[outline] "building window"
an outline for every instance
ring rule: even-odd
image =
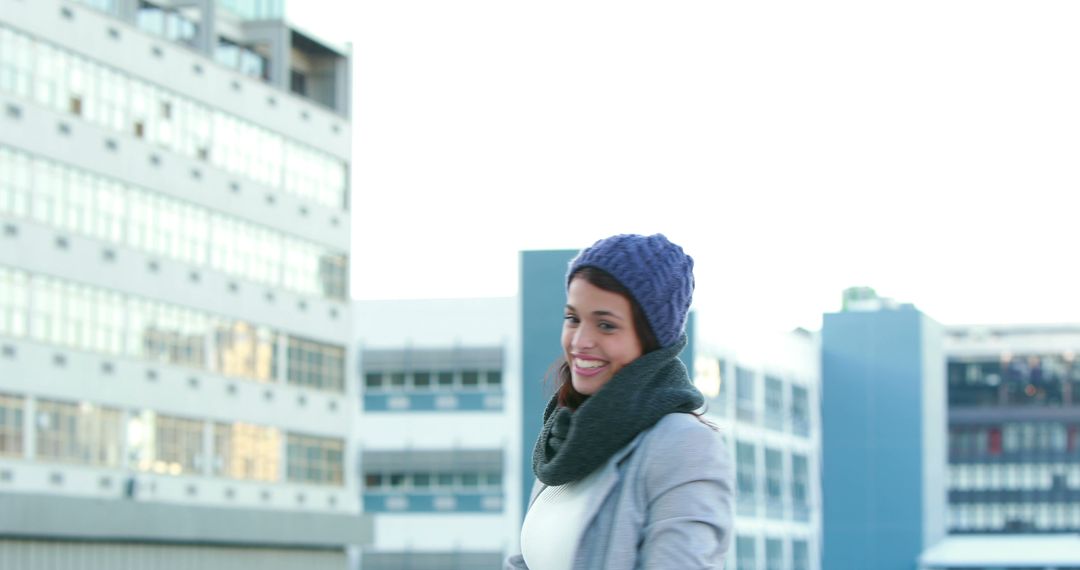
[[[748,536],[736,536],[736,566],[735,570],[758,570],[756,560],[756,541],[754,537]]]
[[[27,332],[27,315],[29,308],[29,279],[25,273],[0,268],[0,335],[20,338],[25,336]],[[0,173],[2,173],[3,164],[0,163]]]
[[[195,159],[207,148],[210,162],[226,171],[333,209],[347,209],[347,166],[344,161],[246,121],[159,88],[153,84],[115,71],[88,59],[0,26],[0,92],[35,101],[52,110],[76,113],[90,122],[120,133],[130,133],[135,123],[144,125],[146,141]],[[136,18],[137,27],[192,46],[199,27],[176,11],[142,3]],[[250,51],[241,54],[240,68],[250,73],[263,65],[258,53]]]
[[[756,472],[756,449],[752,443],[736,442],[736,463],[737,471],[738,511],[740,515],[756,515],[756,485],[757,481]]]
[[[277,334],[265,327],[258,327],[243,321],[219,324],[215,336],[216,342],[217,368],[223,375],[248,378],[264,382],[273,382],[276,378],[277,354]]]
[[[282,436],[280,430],[275,428],[237,422],[232,424],[214,424],[214,453],[213,470],[215,475],[239,479],[278,482],[281,463],[281,450]]]
[[[718,381],[718,390],[716,398],[716,405],[709,408],[709,411],[718,415],[725,416],[727,412],[729,397],[731,389],[726,367],[727,363],[725,359],[717,359]]]
[[[755,379],[753,371],[740,367],[736,367],[736,400],[737,416],[739,420],[750,422],[756,421],[755,391],[754,388]]]
[[[245,221],[79,169],[0,146],[0,214],[36,221],[46,225],[198,266],[209,267],[227,274],[303,294],[338,300],[347,299],[348,256],[329,248]],[[135,129],[144,130],[143,122],[136,122]]]
[[[480,373],[476,370],[466,370],[462,372],[461,379],[462,387],[467,388],[475,388],[479,386]]]
[[[502,370],[481,370],[471,369],[458,372],[449,370],[420,370],[409,373],[402,371],[364,371],[365,389],[374,392],[384,390],[400,392],[420,392],[465,390],[470,391],[484,390],[489,391],[501,391],[503,381]]]
[[[23,455],[24,398],[0,393],[0,456],[19,457]]]
[[[307,89],[307,78],[305,74],[296,69],[290,69],[290,90],[294,93],[304,96],[308,96]]]
[[[122,295],[114,291],[95,288],[14,270],[0,270],[0,333],[23,336],[45,343],[105,354],[123,355],[162,363],[212,371],[227,376],[270,382],[276,380],[278,334],[270,329],[239,321],[232,322],[186,308]],[[333,359],[343,360],[342,349],[330,347],[321,362],[322,366],[337,368],[337,386],[342,385],[343,366],[333,366]],[[303,371],[315,370],[310,363],[308,368],[299,365],[296,378],[304,378]],[[215,355],[211,362],[209,351]]]
[[[269,69],[268,58],[260,53],[257,47],[241,45],[224,38],[219,38],[215,53],[215,60],[220,63],[251,77],[265,80],[269,79]]]
[[[348,261],[346,255],[324,254],[319,256],[318,274],[321,294],[330,299],[345,300],[349,299],[348,290]]]
[[[809,560],[808,543],[804,540],[792,540],[792,570],[809,570]]]
[[[783,417],[784,413],[783,404],[783,382],[778,378],[771,376],[765,376],[765,426],[778,431],[783,429]]]
[[[202,472],[204,454],[202,421],[168,416],[157,415],[154,419],[155,455],[152,469],[158,472],[167,472],[174,475],[185,474],[198,474]]]
[[[810,432],[809,398],[807,388],[802,386],[792,385],[791,394],[791,412],[792,430],[796,435],[809,436]]]
[[[467,471],[455,472],[415,471],[396,471],[390,472],[368,471],[364,473],[365,488],[367,492],[407,491],[441,493],[488,493],[502,491],[502,474],[497,472]]]
[[[765,570],[784,570],[783,551],[783,544],[780,539],[768,538],[765,541]]]
[[[782,480],[783,476],[782,455],[780,450],[772,449],[765,447],[766,488],[767,514],[770,518],[783,518]]]
[[[344,380],[345,352],[342,347],[289,336],[288,347],[288,381],[292,384],[337,392],[344,392]],[[397,380],[391,374],[391,386]]]
[[[792,454],[791,458],[792,462],[792,478],[791,487],[793,510],[795,520],[804,521],[809,520],[809,511],[810,511],[808,494],[809,486],[809,475],[808,462],[806,456],[799,454]]]
[[[70,403],[40,399],[37,403],[36,417],[37,439],[37,456],[42,459],[106,467],[116,467],[120,465],[122,440],[121,429],[121,411],[88,403]]]
[[[287,472],[289,482],[335,485],[339,486],[343,484],[344,443],[341,439],[292,434],[287,435]]]

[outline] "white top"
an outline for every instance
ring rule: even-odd
[[[530,570],[568,570],[572,568],[574,556],[587,522],[585,516],[591,496],[605,469],[601,467],[581,480],[558,486],[547,487],[543,489],[527,512],[521,531],[521,545],[522,557]]]

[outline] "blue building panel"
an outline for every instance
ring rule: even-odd
[[[363,498],[365,513],[497,513],[503,511],[503,500],[501,493],[389,493],[365,492]]]
[[[495,412],[502,412],[504,405],[503,393],[499,392],[436,392],[432,393],[373,393],[363,394],[364,410],[370,412]]]
[[[547,381],[551,366],[561,355],[560,341],[563,311],[566,303],[565,281],[568,264],[576,254],[577,250],[555,250],[551,251],[526,251],[521,253],[521,296],[522,358],[522,478],[521,482],[522,514],[526,512],[534,477],[532,469],[532,448],[540,432],[542,413],[554,387]]]
[[[823,568],[839,570],[851,569],[910,570],[925,546],[924,479],[924,379],[927,352],[923,335],[925,317],[911,306],[893,310],[825,314],[822,339]]]

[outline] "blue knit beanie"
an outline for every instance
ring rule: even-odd
[[[661,347],[670,346],[679,340],[684,330],[695,284],[693,273],[693,259],[678,246],[661,234],[646,236],[630,234],[620,234],[600,240],[580,252],[570,263],[566,278],[567,288],[574,273],[585,267],[595,267],[608,273],[628,289],[641,308]]]

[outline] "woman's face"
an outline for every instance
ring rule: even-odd
[[[642,349],[634,326],[630,301],[621,295],[601,289],[580,277],[576,277],[571,280],[568,290],[561,344],[570,369],[573,389],[584,395],[592,395],[605,385],[617,371],[642,355]]]

